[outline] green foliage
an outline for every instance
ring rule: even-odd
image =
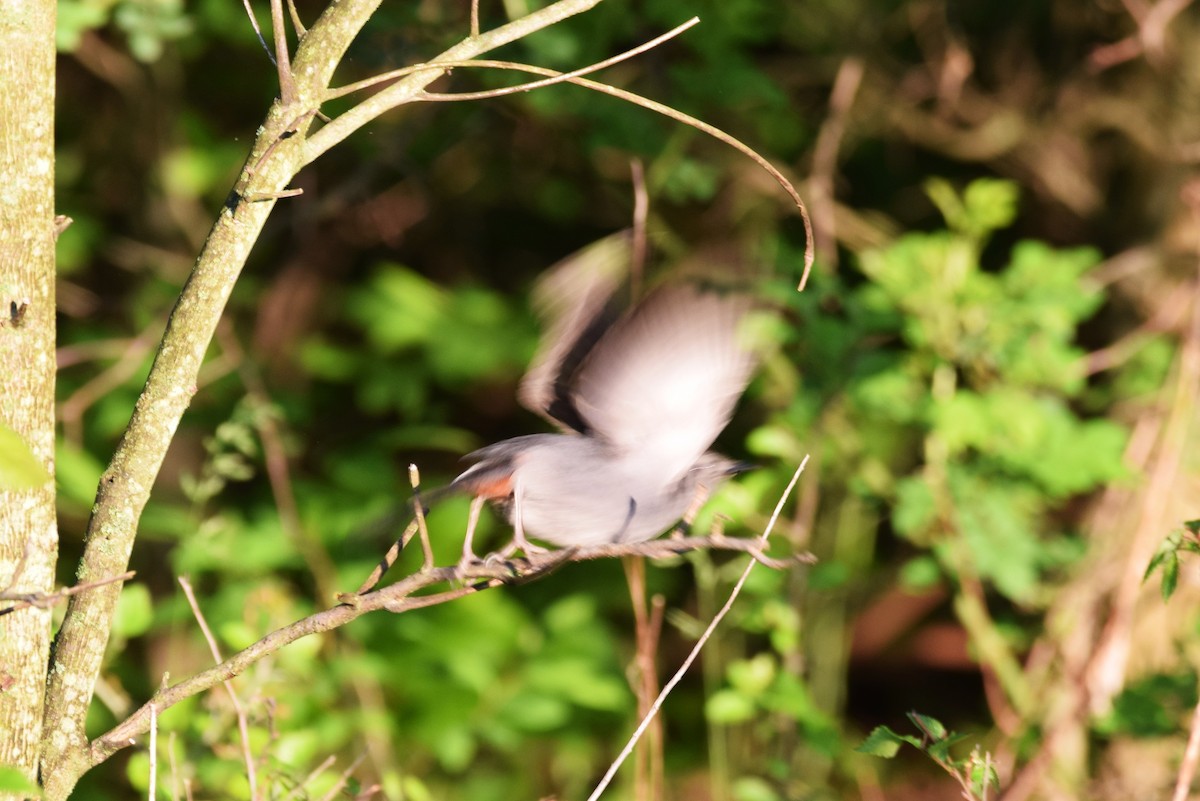
[[[1184,521],[1182,528],[1174,530],[1163,539],[1144,572],[1143,581],[1147,581],[1157,571],[1162,571],[1161,592],[1164,601],[1169,601],[1177,588],[1180,565],[1179,554],[1184,553],[1200,553],[1200,520]]]
[[[1103,297],[1085,278],[1098,256],[1086,248],[1059,252],[1039,242],[1019,242],[999,270],[984,269],[983,255],[994,230],[1010,223],[1016,212],[1016,194],[1011,183],[976,181],[958,195],[945,181],[931,181],[927,187],[950,230],[901,236],[892,246],[863,254],[860,265],[871,282],[857,290],[858,314],[878,334],[892,333],[905,347],[894,357],[873,366],[851,390],[855,424],[873,427],[872,437],[924,442],[924,465],[901,465],[901,474],[875,460],[863,466],[875,472],[859,474],[868,488],[894,502],[893,522],[899,535],[933,550],[950,576],[967,566],[1015,602],[1034,603],[1045,580],[1072,553],[1065,536],[1049,527],[1057,503],[1123,477],[1124,427],[1110,421],[1084,419],[1072,404],[1083,394],[1083,353],[1075,343],[1076,328],[1096,310]]]
[[[1127,686],[1114,700],[1112,709],[1096,726],[1098,732],[1109,737],[1128,736],[1151,738],[1180,734],[1186,730],[1197,701],[1196,673],[1192,670],[1185,670],[1175,674],[1156,673],[1141,678]]]
[[[77,48],[83,34],[87,31],[102,27],[111,20],[126,35],[129,48],[133,55],[143,62],[151,62],[160,58],[166,45],[192,33],[194,29],[192,21],[184,12],[183,4],[177,0],[71,0],[59,4],[57,19],[57,45],[60,50],[70,52]]]
[[[921,736],[899,734],[885,726],[877,726],[857,748],[858,752],[887,759],[894,758],[906,743],[927,755],[940,767],[956,779],[969,799],[986,799],[991,790],[999,788],[999,779],[989,754],[981,754],[977,746],[966,758],[954,758],[951,753],[952,747],[966,739],[966,735],[959,734],[949,730],[938,719],[914,711],[906,714]]]

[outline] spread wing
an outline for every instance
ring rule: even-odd
[[[561,426],[586,433],[589,427],[575,406],[572,388],[578,371],[588,355],[619,317],[619,305],[613,296],[628,274],[631,257],[631,237],[626,231],[599,240],[554,266],[538,284],[534,294],[534,305],[546,326],[539,348],[518,389],[518,400],[527,408]]]
[[[610,328],[585,358],[574,384],[573,405],[593,435],[603,439],[620,452],[637,454],[648,470],[659,476],[677,476],[693,466],[724,428],[758,361],[743,326],[752,306],[749,297],[688,284],[663,285]]]

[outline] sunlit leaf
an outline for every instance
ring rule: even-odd
[[[0,488],[17,490],[38,488],[50,481],[50,476],[39,460],[35,457],[25,440],[16,432],[0,423]]]

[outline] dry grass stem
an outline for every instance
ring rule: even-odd
[[[230,680],[226,679],[223,683],[234,708],[242,745],[243,754],[250,791],[251,801],[258,801],[257,785],[257,773],[250,743],[247,717]],[[184,577],[180,577],[178,581],[182,588],[188,603],[207,643],[215,663],[221,664],[223,660],[219,648],[203,614],[199,607],[189,581]],[[156,707],[152,700],[150,707],[153,716]]]

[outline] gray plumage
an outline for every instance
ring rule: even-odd
[[[555,270],[541,283],[536,297],[548,331],[518,393],[523,405],[557,423],[563,433],[529,435],[499,442],[468,455],[475,463],[450,485],[495,503],[514,526],[517,545],[526,546],[525,536],[563,546],[645,541],[663,533],[684,515],[702,487],[709,489],[738,470],[735,462],[708,450],[729,420],[758,360],[742,328],[752,305],[748,297],[686,282],[661,286],[623,315],[615,313],[614,295],[621,278],[615,263],[628,257],[627,237],[609,237]]]

